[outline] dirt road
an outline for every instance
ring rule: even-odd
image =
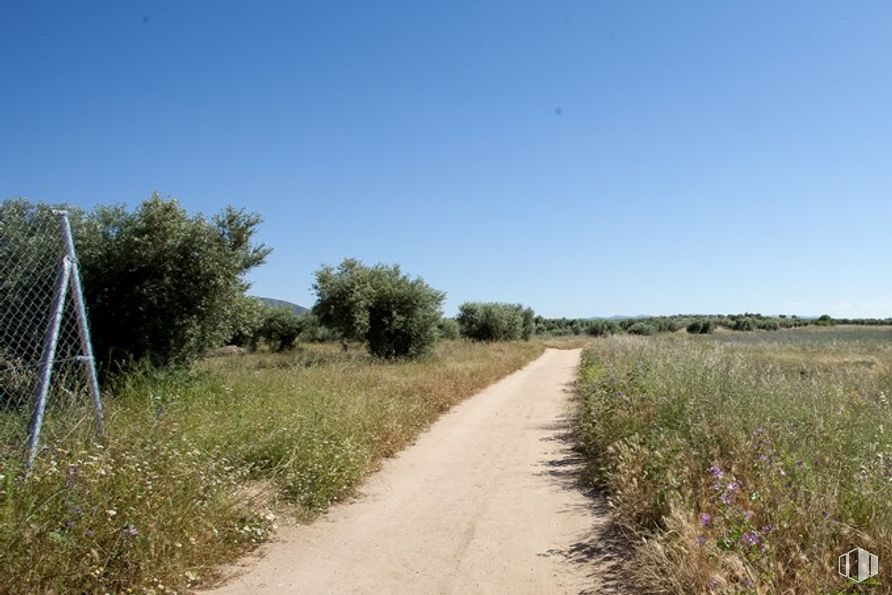
[[[389,461],[363,485],[359,499],[337,506],[312,525],[283,528],[276,542],[268,546],[262,559],[247,562],[241,573],[213,593],[302,593],[313,594],[358,593],[466,594],[475,593],[560,593],[601,592],[597,568],[602,551],[598,544],[606,517],[594,512],[594,503],[574,485],[578,466],[567,440],[568,388],[579,360],[579,350],[548,350],[541,358],[454,408],[402,453]]]

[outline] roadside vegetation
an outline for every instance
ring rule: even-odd
[[[181,590],[214,580],[214,568],[265,540],[283,515],[305,520],[352,493],[358,482],[384,458],[397,452],[452,405],[535,358],[544,349],[540,342],[483,344],[441,341],[427,359],[386,363],[352,347],[346,353],[336,344],[301,347],[291,351],[212,357],[187,370],[133,373],[116,381],[108,402],[109,439],[105,445],[94,444],[88,408],[50,409],[42,452],[32,476],[26,481],[19,465],[27,412],[2,414],[0,420],[4,451],[0,457],[0,562],[6,574],[0,592],[102,593],[153,590],[159,593]]]
[[[733,333],[711,336],[612,337],[595,342],[585,350],[578,383],[581,405],[577,431],[579,444],[589,464],[587,480],[606,492],[618,523],[634,546],[634,562],[623,566],[638,590],[657,593],[717,593],[848,592],[847,581],[836,574],[837,556],[858,546],[892,560],[892,331],[889,327],[867,328],[850,327],[806,328],[783,333]]]
[[[214,581],[215,568],[266,539],[282,515],[286,520],[307,520],[351,494],[362,477],[399,450],[451,406],[537,357],[545,348],[541,342],[513,341],[524,337],[494,337],[487,341],[459,341],[459,323],[441,316],[443,293],[392,265],[368,266],[352,258],[317,271],[314,288],[318,299],[312,311],[301,315],[247,296],[246,273],[263,263],[271,249],[253,240],[260,217],[231,207],[210,218],[189,214],[173,200],[154,195],[133,210],[118,206],[84,210],[68,208],[77,244],[107,411],[107,439],[99,445],[92,432],[89,402],[79,376],[57,373],[36,465],[29,475],[21,466],[35,377],[29,365],[39,340],[20,341],[23,323],[14,317],[53,279],[53,270],[18,268],[0,287],[0,317],[0,499],[0,560],[5,576],[0,593],[177,592]],[[0,203],[1,256],[17,260],[26,254],[50,264],[58,255],[30,252],[53,243],[38,235],[57,228],[50,206],[14,200]]]

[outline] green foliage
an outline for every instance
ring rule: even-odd
[[[833,318],[826,314],[819,317],[815,322],[816,325],[823,326],[831,326],[835,324],[835,322]]]
[[[442,318],[438,323],[438,334],[441,339],[452,340],[460,338],[460,328],[458,322],[453,318]]]
[[[255,333],[252,346],[256,346],[261,338],[271,350],[282,351],[292,348],[302,330],[302,317],[296,314],[290,307],[267,307],[261,324]]]
[[[438,323],[442,316],[441,307],[445,294],[430,287],[420,278],[412,279],[400,273],[398,266],[381,270],[378,275],[368,312],[369,326],[366,339],[369,352],[375,356],[387,358],[406,357],[417,357],[428,352],[438,338]]]
[[[522,314],[522,328],[521,335],[523,340],[530,340],[536,333],[537,329],[535,319],[535,312],[530,308],[528,307],[523,309]]]
[[[460,306],[458,320],[462,336],[476,341],[502,341],[528,339],[535,330],[535,316],[532,310],[519,304],[468,302]]]
[[[603,337],[615,334],[619,331],[619,326],[613,320],[593,320],[586,330],[587,334],[596,337]]]
[[[187,214],[173,199],[166,200],[155,194],[131,213],[122,206],[100,207],[89,213],[67,206],[75,238],[96,355],[101,364],[118,364],[146,360],[157,365],[186,363],[246,329],[252,315],[242,296],[247,286],[243,275],[264,261],[270,250],[251,241],[260,218],[229,207],[211,219]],[[47,238],[12,232],[26,230],[33,225],[54,236],[60,228],[47,205],[18,200],[0,203],[0,223],[4,231],[3,255],[33,256],[35,246]],[[0,287],[12,290],[21,299],[27,299],[32,288],[20,285],[23,279],[0,279]],[[51,284],[56,272],[47,269],[45,276]]]
[[[698,319],[689,323],[686,328],[687,332],[693,334],[709,334],[713,332],[715,326],[713,321],[708,319]]]
[[[399,266],[377,265],[369,268],[356,259],[345,259],[336,269],[328,265],[317,271],[314,289],[319,297],[312,311],[323,324],[339,332],[345,341],[358,341],[366,345],[371,354],[386,358],[401,357],[417,357],[430,349],[437,337],[437,324],[441,317],[440,308],[445,294],[430,287],[420,278],[413,279],[401,272]]]
[[[648,336],[656,334],[658,331],[656,327],[650,324],[643,322],[635,322],[626,329],[629,334],[636,335],[641,335]]]

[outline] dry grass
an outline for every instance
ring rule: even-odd
[[[628,565],[640,591],[658,593],[840,593],[852,586],[836,574],[836,557],[858,545],[879,555],[880,560],[892,560],[892,453],[892,330],[807,329],[746,337],[617,337],[596,343],[586,350],[578,384],[582,400],[579,440],[590,462],[590,480],[607,491],[621,525],[636,539],[636,563]],[[892,584],[884,580],[869,592],[892,592]]]
[[[214,579],[216,567],[268,538],[282,506],[306,519],[351,494],[364,475],[401,448],[451,406],[540,355],[542,343],[478,344],[444,341],[432,357],[416,362],[379,362],[358,351],[341,352],[337,346],[315,346],[284,354],[231,355],[212,358],[187,373],[165,372],[132,377],[115,387],[115,398],[108,403],[110,436],[106,446],[92,444],[88,423],[72,423],[85,414],[80,410],[50,410],[40,462],[30,480],[23,480],[18,462],[23,416],[8,413],[0,417],[0,431],[6,440],[0,463],[0,564],[5,571],[0,593],[49,593],[162,592],[187,589]]]

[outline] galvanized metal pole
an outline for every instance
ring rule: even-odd
[[[101,438],[105,437],[104,416],[89,327],[82,289],[78,263],[70,223],[66,212],[62,211],[55,212],[60,216],[67,257],[71,263],[70,283],[75,306],[82,354],[80,359],[85,362],[85,372],[95,412],[95,425],[97,434]]]
[[[64,308],[64,303],[69,283],[71,271],[71,261],[66,254],[62,259],[62,263],[54,290],[54,294],[49,321],[45,336],[40,365],[40,375],[35,398],[35,404],[30,423],[27,459],[27,470],[31,469],[36,458],[45,409],[53,368]]]

